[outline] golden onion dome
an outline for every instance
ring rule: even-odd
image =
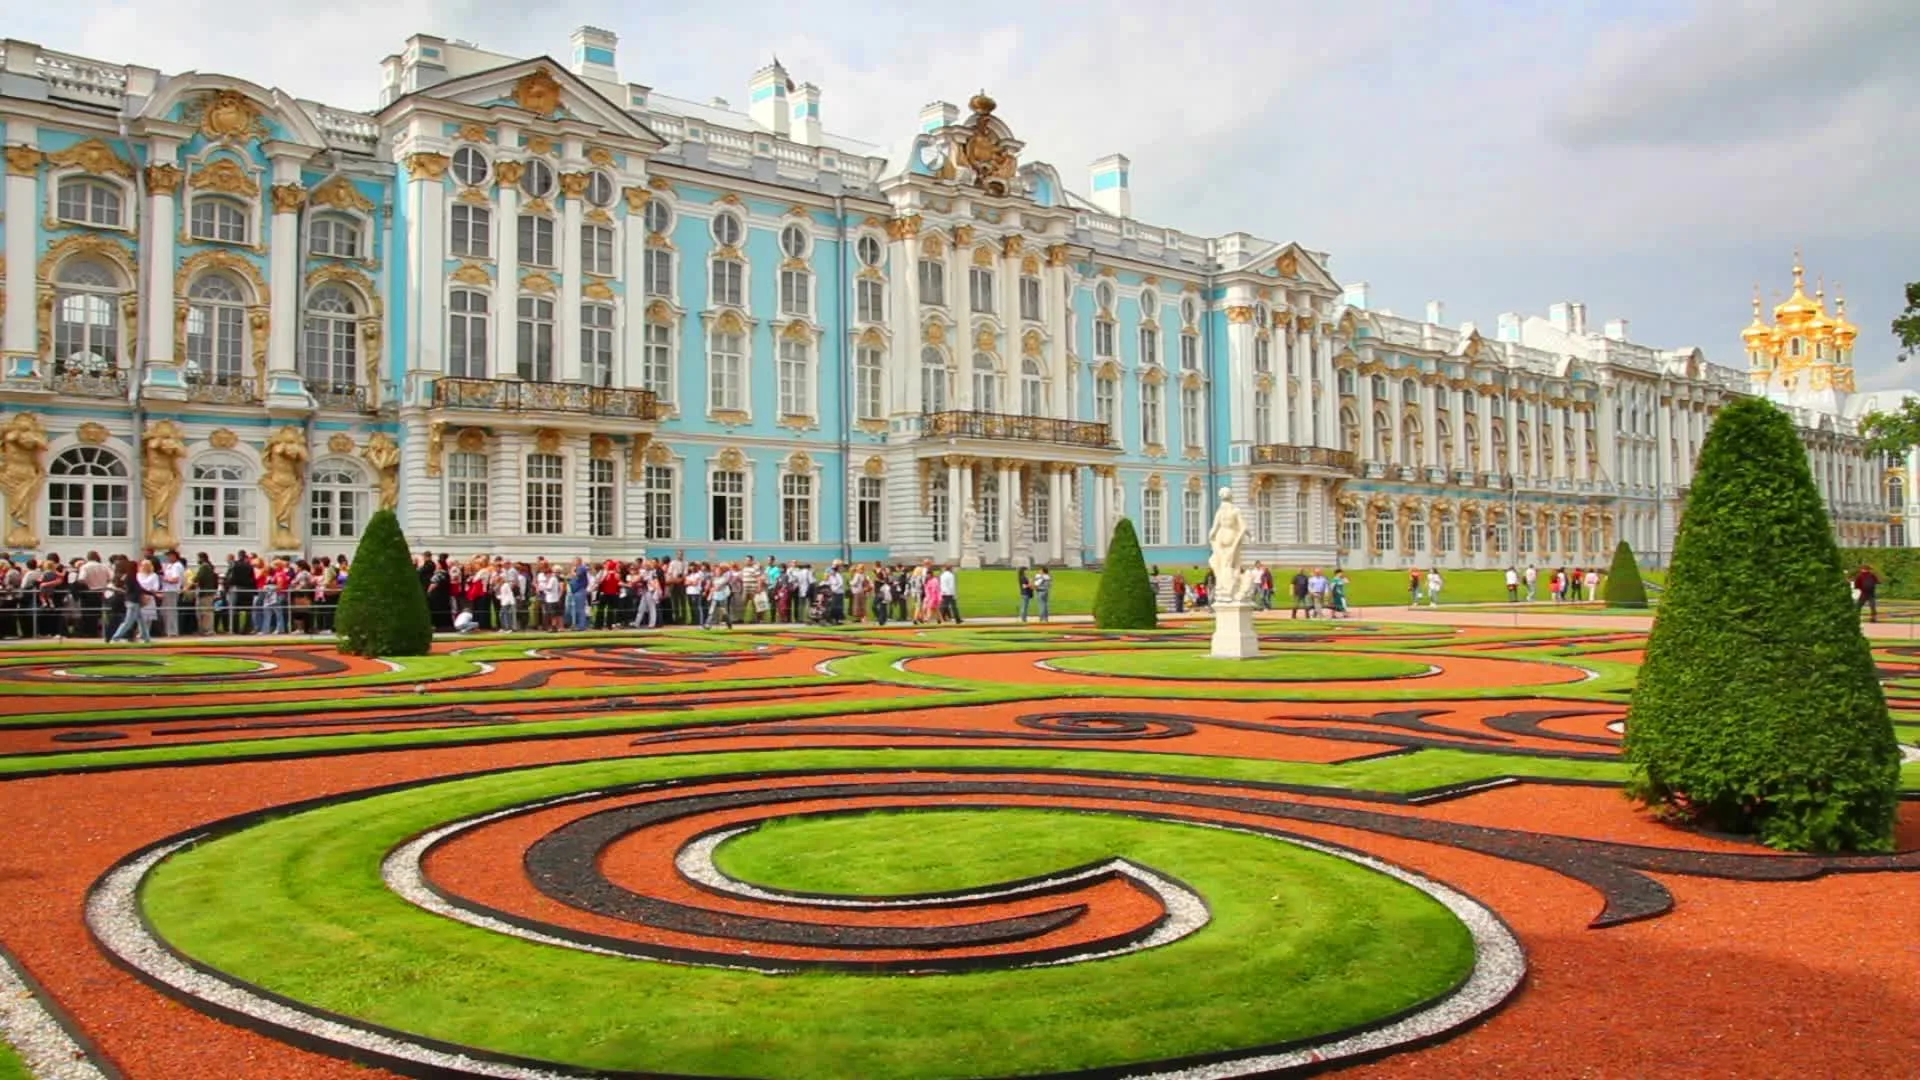
[[[1804,324],[1804,330],[1809,339],[1817,341],[1831,341],[1835,325],[1833,319],[1828,316],[1825,306],[1823,284],[1816,291],[1814,301],[1814,313],[1808,316]]]
[[[1765,349],[1772,333],[1771,329],[1762,321],[1761,308],[1761,298],[1757,285],[1752,300],[1752,321],[1743,332],[1741,336],[1749,352],[1761,351]]]
[[[1821,311],[1818,306],[1804,294],[1804,270],[1797,253],[1793,269],[1794,279],[1794,290],[1789,298],[1774,308],[1774,321],[1782,329],[1788,331],[1796,330]]]
[[[1836,343],[1841,349],[1850,349],[1858,334],[1858,328],[1846,318],[1844,297],[1836,298],[1836,314],[1833,324],[1833,336]]]

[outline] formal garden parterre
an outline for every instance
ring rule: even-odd
[[[1262,619],[1263,655],[1241,663],[1208,660],[1206,622],[1109,633],[1081,624],[551,635],[439,641],[430,656],[365,660],[314,642],[121,651],[73,643],[20,648],[0,656],[0,794],[13,829],[0,870],[0,942],[71,1036],[65,1074],[8,1027],[40,1074],[146,1077],[545,1076],[1236,1076],[1346,1067],[1356,1076],[1464,1075],[1503,1067],[1545,1076],[1687,1074],[1900,1076],[1920,1054],[1913,972],[1920,842],[1920,764],[1906,764],[1894,852],[1796,856],[1661,823],[1622,797],[1621,729],[1645,634]],[[1920,649],[1891,642],[1874,654],[1902,744],[1920,744]]]

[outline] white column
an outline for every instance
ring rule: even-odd
[[[1064,526],[1067,497],[1067,466],[1054,464],[1046,467],[1049,485],[1049,562],[1057,566],[1064,561],[1065,547]]]
[[[1387,383],[1387,394],[1386,417],[1388,425],[1389,444],[1392,449],[1391,462],[1396,465],[1400,462],[1410,460],[1408,456],[1408,448],[1402,445],[1402,426],[1401,419],[1403,400],[1398,372],[1390,370],[1386,375]]]
[[[524,165],[513,161],[514,168],[499,177],[494,214],[494,233],[498,258],[492,301],[493,323],[488,343],[488,376],[495,379],[516,374],[517,358],[513,344],[516,339],[517,301],[519,274],[518,229],[518,178]],[[502,145],[517,144],[517,134],[504,125],[501,129]]]
[[[1372,463],[1375,459],[1376,436],[1374,419],[1375,401],[1372,391],[1372,374],[1356,374],[1356,396],[1360,437],[1360,461]]]
[[[1015,512],[1024,494],[1019,482],[1021,474],[1016,470],[1011,459],[1002,459],[999,463],[999,480],[1001,503],[1000,557],[1002,561],[1011,562],[1015,548],[1014,523],[1019,516]]]
[[[1422,384],[1420,388],[1421,404],[1421,421],[1424,443],[1421,464],[1428,469],[1439,467],[1443,464],[1439,457],[1438,413],[1437,396],[1445,392],[1444,388]]]
[[[915,415],[921,411],[921,380],[920,365],[922,312],[919,301],[917,265],[917,239],[912,235],[888,244],[889,258],[885,266],[889,277],[888,299],[890,303],[889,320],[894,330],[895,355],[891,359],[893,377],[890,381],[891,414]]]
[[[1519,451],[1519,426],[1524,414],[1524,404],[1514,395],[1508,393],[1503,395],[1505,400],[1508,471],[1516,475],[1524,473],[1526,464],[1521,458]]]
[[[176,150],[172,141],[155,139],[149,147],[152,162],[147,173],[148,196],[144,235],[147,252],[142,298],[141,354],[145,359],[145,383],[178,386],[177,364],[185,358],[174,357],[175,196],[183,175],[173,162]]]
[[[968,273],[971,264],[972,244],[962,245],[956,242],[946,245],[945,256],[948,310],[953,318],[954,328],[949,335],[949,348],[955,373],[949,408],[971,410],[978,407],[973,395],[973,339],[970,283]]]
[[[644,222],[644,209],[649,193],[643,188],[628,188],[624,194],[628,211],[620,218],[623,246],[622,258],[623,278],[627,285],[621,297],[623,346],[614,385],[629,388],[641,388],[644,384],[645,339],[649,301],[644,289],[644,274],[647,234]],[[685,391],[680,391],[677,396],[685,397]]]
[[[1092,546],[1097,560],[1102,560],[1106,558],[1111,532],[1110,512],[1112,475],[1095,468],[1091,475],[1094,538]]]
[[[1450,416],[1450,426],[1453,438],[1453,446],[1450,461],[1443,463],[1448,469],[1458,471],[1472,468],[1467,458],[1467,433],[1462,391],[1456,390],[1449,386],[1446,391]]]
[[[554,376],[561,382],[579,382],[583,379],[580,331],[580,313],[584,267],[581,234],[586,173],[568,173],[561,178],[559,234],[556,238],[556,261],[562,273],[555,324],[557,362]]]
[[[1598,427],[1596,444],[1602,476],[1617,485],[1625,482],[1618,467],[1618,451],[1614,407],[1614,392],[1609,388],[1603,388],[1602,393],[1594,407],[1594,412]],[[1624,529],[1624,524],[1616,518],[1616,529]]]
[[[950,455],[946,460],[948,471],[948,527],[949,535],[947,561],[955,566],[959,562],[964,543],[962,531],[964,527],[965,510],[969,502],[970,493],[967,473],[961,466],[959,457]]]
[[[1309,330],[1309,353],[1315,357],[1315,377],[1318,381],[1320,404],[1320,423],[1314,434],[1317,446],[1341,448],[1339,424],[1339,402],[1338,385],[1333,366],[1333,351],[1331,338]],[[1311,406],[1309,405],[1308,419],[1311,424]]]
[[[299,303],[301,293],[300,204],[305,195],[300,187],[300,160],[276,153],[270,165],[274,186],[267,208],[271,215],[268,283],[271,290],[267,385],[259,389],[270,407],[311,408],[313,403],[298,374],[296,351],[300,318]]]
[[[1494,445],[1493,430],[1493,399],[1491,395],[1482,394],[1480,398],[1477,414],[1481,429],[1480,434],[1480,461],[1473,466],[1483,474],[1496,472],[1497,451]]]
[[[1319,368],[1310,346],[1310,340],[1300,333],[1296,317],[1290,316],[1288,329],[1284,335],[1289,341],[1299,385],[1299,392],[1292,401],[1283,396],[1279,406],[1293,410],[1293,422],[1290,442],[1297,445],[1316,445],[1315,434],[1312,424],[1313,396],[1318,385],[1317,375]],[[1330,423],[1337,425],[1337,403]],[[1338,444],[1335,437],[1328,445]]]
[[[1528,459],[1525,464],[1527,476],[1537,478],[1544,475],[1543,464],[1544,439],[1548,436],[1551,417],[1545,424],[1539,421],[1540,412],[1537,400],[1528,403],[1528,408],[1532,415],[1531,418],[1534,422],[1529,425],[1532,430],[1533,437],[1530,442]]]
[[[37,273],[34,256],[36,224],[42,213],[38,203],[39,154],[17,152],[6,163],[5,253],[8,272],[5,281],[5,321],[0,333],[0,350],[6,359],[0,377],[33,377],[37,370],[36,313],[35,292]],[[36,140],[36,122],[24,117],[5,125],[5,142],[10,146],[31,146]]]
[[[1301,399],[1312,382],[1302,369],[1293,338],[1293,317],[1283,306],[1273,310],[1274,326],[1270,333],[1272,343],[1271,352],[1276,371],[1271,407],[1275,415],[1273,441],[1282,445],[1295,444],[1298,427],[1295,422],[1297,409],[1296,396],[1289,391],[1290,384],[1297,380],[1302,388]]]
[[[410,202],[409,259],[413,317],[409,319],[409,369],[437,373],[445,372],[443,344],[446,320],[433,314],[445,309],[444,269],[446,217],[444,173],[448,163],[445,154],[414,154],[405,158],[410,180],[407,196]],[[497,341],[502,335],[501,326],[511,327],[511,314],[502,315],[496,302],[490,341]]]
[[[1065,267],[1052,267],[1050,255],[1040,268],[1042,311],[1050,344],[1046,361],[1052,390],[1052,408],[1055,416],[1066,418],[1079,418],[1079,403],[1073,382],[1069,375],[1069,354],[1072,348],[1067,313],[1067,291],[1063,283],[1068,272]]]
[[[1586,453],[1586,443],[1588,434],[1593,430],[1593,415],[1591,411],[1575,409],[1574,414],[1574,434],[1575,438],[1574,475],[1577,480],[1589,483],[1592,479],[1592,465]]]

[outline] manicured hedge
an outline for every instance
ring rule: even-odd
[[[1133,524],[1130,519],[1122,517],[1115,526],[1093,604],[1095,625],[1103,629],[1150,629],[1157,626],[1156,599]]]
[[[1609,607],[1646,608],[1648,603],[1645,586],[1639,571],[1635,557],[1628,542],[1622,538],[1617,544],[1613,559],[1602,585],[1602,598]]]
[[[1800,440],[1789,418],[1762,399],[1743,399],[1721,411],[1704,446],[1627,722],[1626,754],[1634,769],[1632,793],[1671,814],[1729,831],[1752,833],[1769,846],[1797,850],[1891,849],[1900,764],[1893,729],[1869,647],[1849,595],[1848,580]]]
[[[381,510],[372,515],[358,544],[336,618],[336,633],[340,651],[354,655],[374,657],[424,656],[431,651],[433,633],[430,612],[408,544],[393,511]]]

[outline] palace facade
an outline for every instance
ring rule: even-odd
[[[1082,196],[1025,149],[991,97],[929,105],[891,150],[825,132],[821,91],[772,63],[752,76],[745,109],[673,98],[619,77],[614,34],[582,27],[566,64],[419,34],[384,62],[380,109],[350,112],[226,76],[107,64],[16,41],[0,42],[0,123],[4,123],[4,314],[0,316],[0,480],[9,549],[348,552],[375,507],[397,508],[416,550],[603,557],[682,548],[692,557],[917,558],[990,565],[1098,562],[1117,518],[1132,517],[1152,562],[1201,562],[1217,487],[1230,486],[1254,525],[1249,557],[1287,564],[1490,566],[1603,562],[1622,535],[1652,564],[1664,561],[1704,432],[1733,395],[1766,392],[1793,411],[1845,543],[1902,543],[1908,477],[1866,458],[1853,421],[1872,401],[1851,394],[1853,328],[1802,291],[1747,333],[1748,371],[1711,365],[1700,351],[1636,345],[1623,321],[1593,329],[1578,302],[1481,329],[1372,309],[1365,285],[1337,283],[1324,252],[1244,234],[1199,237],[1134,219],[1126,157],[1095,161]]]

